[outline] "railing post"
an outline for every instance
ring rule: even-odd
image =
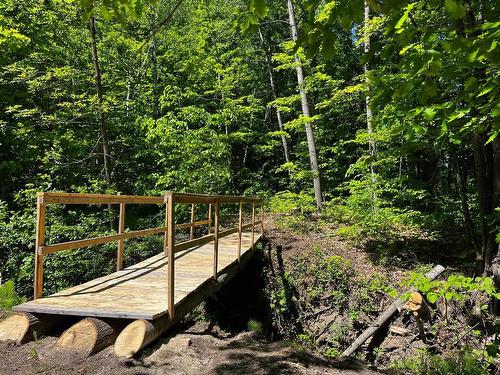
[[[43,200],[43,193],[37,193],[37,207],[36,230],[35,253],[35,264],[34,287],[34,299],[42,298],[43,293],[43,255],[42,250],[45,243],[45,232],[46,212],[46,208],[45,204]]]
[[[214,279],[217,279],[218,267],[218,247],[219,225],[219,199],[217,199],[215,204],[214,227],[214,244],[213,265],[213,275]]]
[[[195,205],[194,202],[191,206],[191,224],[195,223],[194,222],[195,216]],[[190,240],[192,240],[194,236],[194,227],[195,226],[191,225],[190,230]]]
[[[252,200],[252,229],[251,236],[252,250],[254,250],[254,245],[255,229],[255,225],[256,209],[255,200]]]
[[[242,232],[243,212],[243,202],[241,199],[239,206],[239,213],[238,232],[238,254],[237,252],[238,261],[240,261],[241,252],[242,238]]]
[[[166,203],[166,226],[167,228],[165,234],[166,253],[168,262],[167,265],[167,306],[170,319],[173,319],[175,315],[174,311],[175,309],[175,286],[174,279],[175,261],[174,257],[175,235],[174,208],[175,206],[174,195],[171,191],[165,195]]]
[[[124,233],[125,227],[125,220],[126,204],[124,203],[120,203],[119,224],[118,233],[120,234]],[[117,262],[117,271],[119,271],[123,269],[123,258],[124,240],[118,240]]]
[[[209,220],[208,227],[208,234],[210,234],[212,229],[212,204],[209,204],[208,209],[208,222]]]
[[[260,221],[261,219],[261,234],[263,237],[264,231],[264,210],[263,203],[261,200],[260,204],[261,212],[260,211],[261,215],[259,216],[261,216]]]

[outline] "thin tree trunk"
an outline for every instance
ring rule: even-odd
[[[263,35],[260,26],[258,30],[266,61],[267,70],[268,72],[271,90],[274,101],[277,99],[276,89],[275,87],[271,61],[269,48],[266,46]],[[285,134],[281,133],[281,138],[285,160],[287,163],[291,161],[290,160],[287,140]],[[275,107],[278,125],[280,132],[284,132],[284,127],[282,122],[281,113],[278,107]]]
[[[318,211],[322,209],[323,204],[320,175],[317,157],[316,145],[312,126],[310,122],[306,122],[305,126],[310,162],[311,171],[313,175],[313,179],[315,199]],[[298,54],[295,54],[296,69],[299,92],[301,100],[302,110],[303,116],[307,118],[310,116],[309,106],[304,81],[304,75],[300,58]],[[289,22],[293,41],[297,42],[298,35],[292,0],[288,0],[288,4]]]
[[[96,27],[95,19],[93,16],[89,21],[89,28],[91,36],[91,44],[92,56],[95,74],[95,84],[98,101],[98,120],[102,144],[103,155],[104,173],[105,179],[108,187],[111,187],[111,162],[109,142],[105,120],[103,104],[103,88],[100,68],[97,48]],[[111,205],[108,205],[111,229],[114,229],[114,222]]]
[[[480,229],[481,237],[481,259],[483,266],[483,272],[488,274],[491,263],[497,250],[497,246],[495,242],[495,234],[490,222],[494,212],[496,200],[495,193],[495,183],[494,162],[493,149],[492,144],[485,144],[486,140],[485,134],[474,133],[473,138],[474,156],[476,171],[477,187],[479,202]]]
[[[153,117],[155,121],[159,118],[159,102],[158,79],[158,72],[157,59],[156,36],[156,29],[157,15],[155,11],[152,20],[152,27],[153,31],[151,39],[151,54],[152,66],[153,72],[152,70],[153,86]]]
[[[479,246],[475,237],[474,227],[470,210],[469,203],[468,205],[466,182],[467,177],[463,169],[462,165],[458,156],[453,153],[452,152],[451,156],[456,174],[456,180],[459,193],[461,199],[462,211],[464,222],[464,226],[466,238],[473,246],[476,253],[476,257],[480,256]]]
[[[372,116],[373,118],[370,102],[369,90],[370,84],[368,76],[369,68],[368,60],[366,60],[364,67],[365,81],[367,88],[367,93],[365,97],[367,131],[369,139],[370,171],[372,186],[371,196],[373,208],[375,207],[376,195],[376,181],[375,168],[374,166],[376,158],[376,144],[373,135]],[[370,8],[368,2],[364,0],[364,22],[365,26],[364,35],[364,49],[365,59],[370,49],[371,42],[370,33],[368,29],[368,25],[370,18]]]
[[[91,42],[93,63],[95,72],[95,84],[98,101],[98,120],[102,141],[103,157],[105,178],[109,187],[111,184],[111,163],[107,130],[104,113],[103,102],[103,90],[102,81],[97,49],[97,48],[95,17],[92,17],[89,22],[89,27],[91,35]]]

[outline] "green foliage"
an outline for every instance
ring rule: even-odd
[[[250,319],[248,322],[248,329],[258,335],[262,335],[264,332],[263,324],[260,322],[253,319]]]
[[[3,284],[0,284],[0,310],[10,310],[14,306],[23,303],[25,299],[18,295],[14,288],[14,283],[11,279]]]
[[[414,272],[410,276],[406,282],[406,286],[410,286],[421,292],[425,295],[427,300],[431,303],[435,303],[439,298],[443,298],[447,301],[454,300],[460,302],[470,297],[473,292],[481,292],[492,298],[500,299],[500,293],[497,292],[494,285],[493,279],[489,277],[479,277],[473,278],[460,275],[451,275],[445,280],[430,280],[422,274]]]
[[[441,355],[432,354],[426,351],[422,351],[417,355],[401,361],[397,361],[391,365],[396,371],[396,373],[406,374],[410,371],[415,374],[420,375],[434,374],[439,375],[455,374],[458,375],[486,375],[490,373],[487,364],[482,363],[480,353],[475,353],[469,350],[452,353],[445,356]]]
[[[297,289],[304,291],[300,303],[302,303],[310,309],[326,303],[334,305],[341,309],[346,306],[350,289],[350,282],[353,276],[353,272],[349,262],[340,256],[326,256],[323,250],[317,246],[305,256],[300,256],[293,260],[290,275]]]

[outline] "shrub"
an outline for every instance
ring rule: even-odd
[[[11,310],[13,306],[23,303],[25,299],[19,296],[16,292],[14,286],[14,281],[10,280],[0,286],[0,310]]]

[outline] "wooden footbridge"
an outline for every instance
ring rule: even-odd
[[[257,241],[262,237],[264,217],[261,200],[257,198],[232,196],[218,196],[169,192],[163,196],[137,196],[63,193],[39,193],[37,199],[34,299],[15,307],[17,313],[0,322],[0,340],[12,340],[22,343],[42,334],[59,329],[62,322],[69,320],[61,317],[84,318],[63,332],[56,345],[94,353],[113,343],[116,355],[131,357],[157,338],[235,275],[251,257]],[[45,257],[57,252],[93,246],[117,241],[116,272],[73,287],[48,296],[43,296],[43,263]],[[54,244],[45,244],[46,206],[52,204],[79,205],[120,205],[118,232],[111,235]],[[165,206],[165,222],[163,227],[127,231],[125,220],[126,206],[133,204],[149,204]],[[124,268],[124,242],[128,239],[153,235],[164,235],[164,251],[137,264]],[[220,209],[221,205],[237,205],[239,214],[237,227],[221,228]],[[176,206],[189,205],[191,209],[191,221],[186,223],[175,223]],[[176,233],[181,230],[189,232],[188,239],[179,243]],[[251,221],[244,224],[245,208],[249,209]],[[206,219],[196,221],[202,212],[201,207],[206,213]],[[197,238],[195,233],[206,233]]]

